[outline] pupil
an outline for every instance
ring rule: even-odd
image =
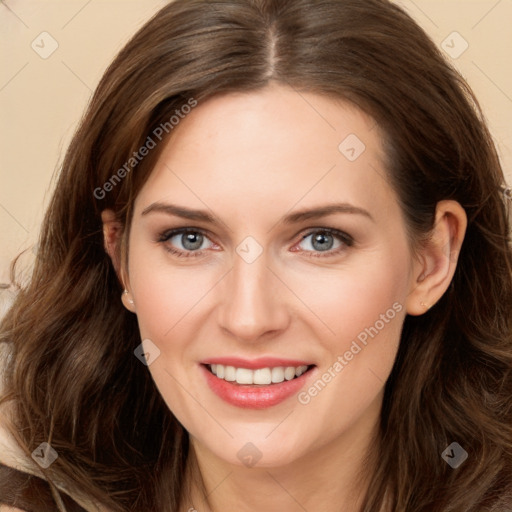
[[[314,248],[320,251],[325,251],[331,249],[333,245],[333,239],[332,235],[325,233],[320,233],[314,236],[312,244]]]
[[[200,248],[202,244],[203,240],[203,235],[196,233],[187,233],[182,235],[182,243],[184,248],[188,250],[196,250]]]

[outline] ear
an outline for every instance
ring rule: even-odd
[[[435,222],[429,239],[422,243],[413,272],[413,280],[406,304],[406,312],[411,315],[421,315],[430,309],[442,296],[448,288],[454,275],[467,226],[467,217],[465,211],[458,202],[451,200],[444,200],[437,203]]]
[[[101,216],[103,225],[104,245],[106,252],[110,257],[117,275],[124,290],[121,298],[124,306],[130,311],[135,312],[135,306],[129,290],[129,280],[121,256],[121,246],[123,230],[123,226],[113,210],[109,209],[102,211]]]

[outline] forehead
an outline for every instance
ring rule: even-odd
[[[136,209],[144,209],[150,201],[183,200],[191,207],[202,208],[209,204],[225,211],[227,215],[238,215],[242,211],[252,215],[265,206],[267,211],[289,209],[300,202],[302,206],[324,202],[342,201],[359,202],[359,206],[384,207],[386,202],[396,200],[385,178],[384,157],[380,132],[374,120],[349,103],[317,94],[300,92],[287,87],[274,85],[255,92],[229,94],[209,99],[192,110],[173,131],[152,173],[137,199]]]

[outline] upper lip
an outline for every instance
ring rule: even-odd
[[[273,357],[262,357],[254,359],[246,359],[238,357],[214,357],[206,359],[201,363],[205,365],[218,364],[226,366],[232,366],[238,368],[255,369],[279,367],[290,367],[309,366],[313,363],[302,360]]]

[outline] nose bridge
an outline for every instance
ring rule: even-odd
[[[249,263],[236,254],[232,270],[228,275],[223,288],[223,296],[221,301],[219,322],[222,327],[238,338],[246,340],[254,340],[266,333],[282,330],[287,326],[288,316],[282,295],[278,290],[279,284],[267,266],[268,262],[264,255]]]

